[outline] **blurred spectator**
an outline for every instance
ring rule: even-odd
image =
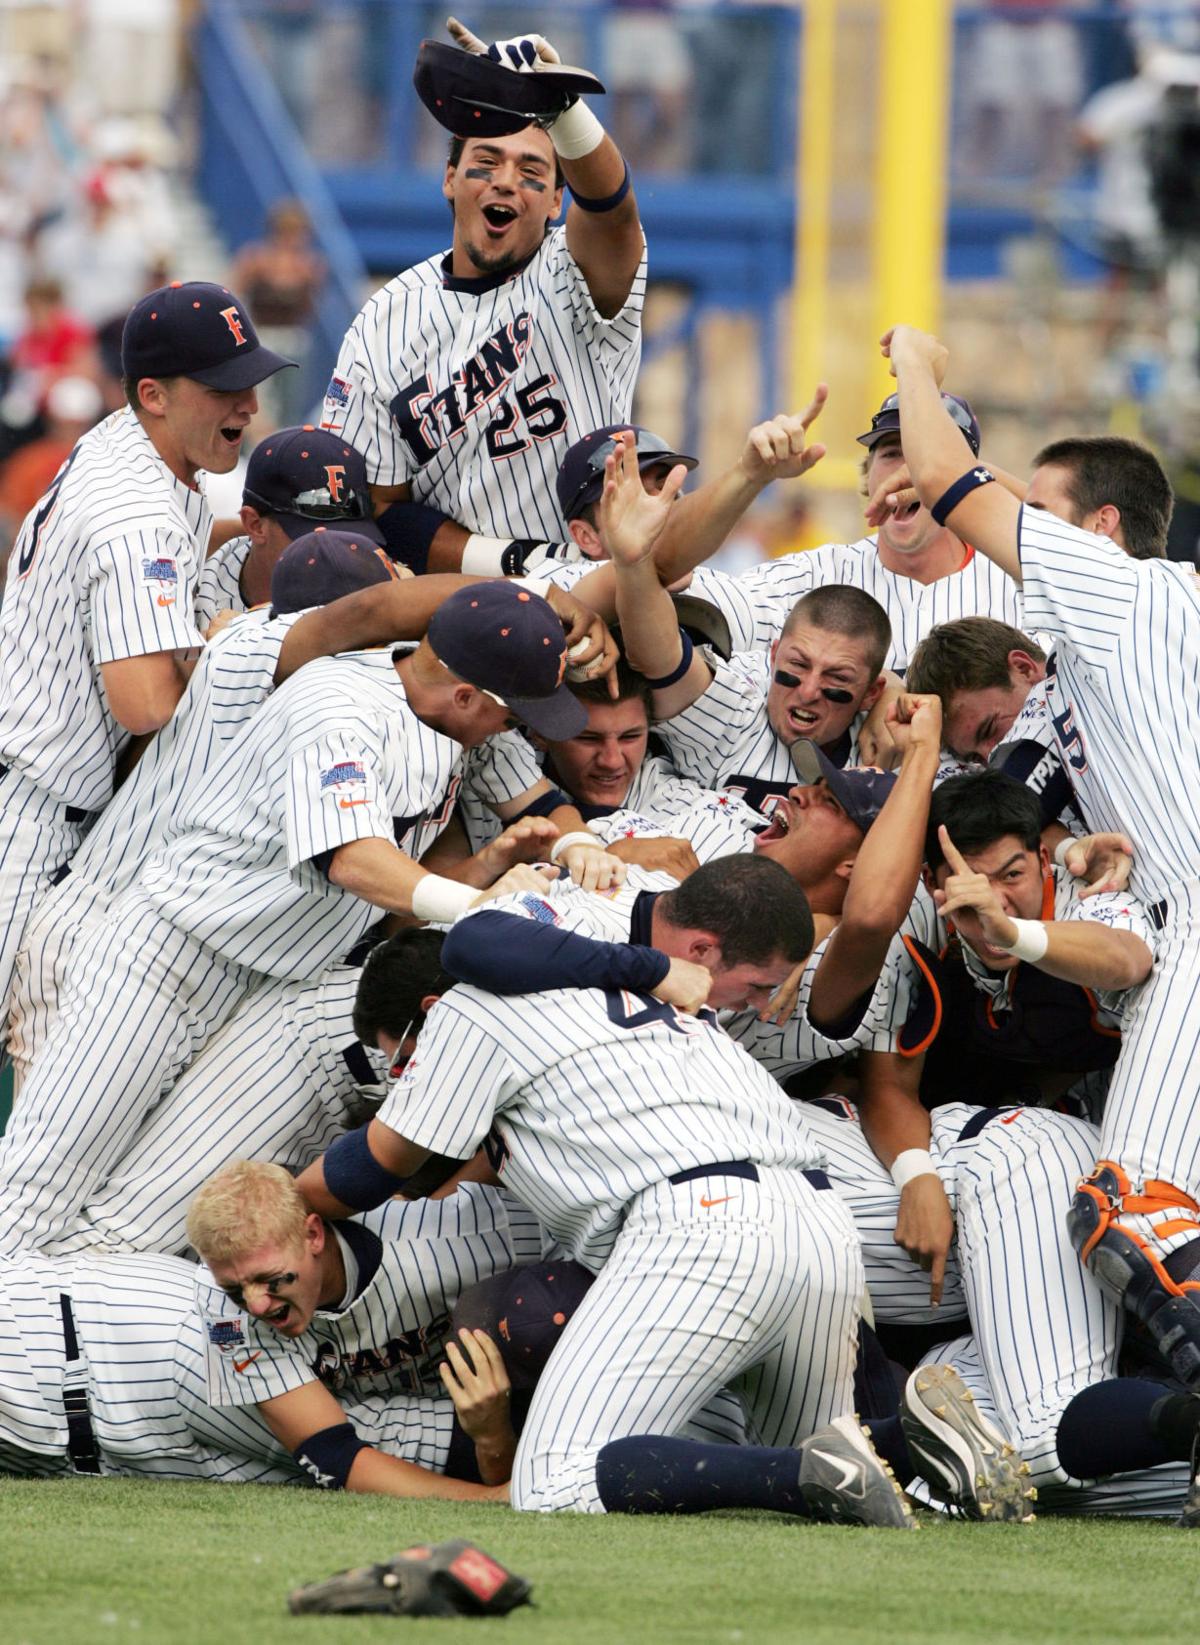
[[[116,115],[150,114],[164,117],[172,107],[178,86],[180,43],[178,0],[83,0],[82,9],[86,19],[83,37],[83,54],[96,103],[101,113]]]
[[[1036,177],[1042,183],[1059,179],[1069,170],[1072,157],[1070,127],[1083,97],[1082,57],[1077,29],[1065,12],[1077,9],[1071,4],[1048,5],[1045,0],[987,0],[977,26],[967,37],[969,71],[964,80],[968,128],[964,168],[967,172]]]
[[[48,57],[0,59],[0,334],[11,337],[17,327],[21,292],[31,269],[37,268],[41,243],[46,231],[64,218],[74,199],[75,176],[83,153],[76,116],[64,88],[65,60]]]
[[[170,141],[157,120],[121,118],[108,118],[97,127],[92,144],[92,164],[81,184],[79,207],[70,224],[54,237],[46,257],[61,272],[71,307],[95,327],[119,313],[123,316],[140,296],[166,280],[177,242],[175,215],[165,167]]]
[[[98,420],[104,408],[100,389],[87,377],[67,376],[54,381],[47,395],[44,433],[16,449],[0,466],[0,551],[6,556],[23,519],[46,490],[78,439]]]
[[[682,170],[687,155],[692,65],[669,0],[619,0],[608,13],[605,30],[605,65],[603,77],[611,97],[611,118],[613,137],[633,168],[672,172]]]
[[[287,426],[301,421],[305,408],[294,404],[297,391],[303,392],[304,364],[310,344],[309,330],[318,297],[326,276],[325,262],[313,248],[309,218],[299,200],[283,199],[271,206],[264,240],[244,246],[236,257],[230,276],[230,285],[242,295],[263,341],[269,347],[300,364],[301,371],[280,373],[291,382],[273,380],[259,391],[270,407],[273,426]]]
[[[61,282],[49,277],[39,277],[30,281],[25,289],[26,320],[11,349],[14,378],[9,393],[23,392],[36,412],[44,411],[50,386],[63,376],[97,375],[93,331],[87,323],[64,304]]]

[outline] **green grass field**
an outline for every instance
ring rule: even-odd
[[[1037,1642],[1162,1641],[1185,1636],[1194,1624],[1198,1587],[1195,1543],[1167,1524],[1047,1520],[1030,1527],[949,1524],[926,1517],[918,1534],[817,1527],[770,1515],[727,1514],[677,1520],[519,1516],[504,1508],[405,1503],[259,1487],[102,1480],[0,1481],[0,1637],[6,1645],[269,1645],[278,1640],[324,1645],[414,1639],[449,1645],[503,1638],[510,1645],[861,1645],[1014,1645]],[[534,1583],[535,1608],[493,1621],[290,1617],[285,1602],[288,1588],[352,1564],[371,1562],[414,1542],[469,1535]]]

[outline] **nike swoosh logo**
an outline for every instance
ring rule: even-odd
[[[169,607],[176,603],[175,597],[170,597],[159,595],[156,599],[156,603],[161,607]]]
[[[367,802],[365,798],[359,799],[347,799],[343,798],[338,801],[340,808],[351,808],[355,806],[366,804]]]
[[[1008,1115],[1001,1117],[1001,1123],[1007,1125],[1014,1123],[1017,1118],[1019,1118],[1023,1110],[1019,1109]]]
[[[811,1455],[818,1457],[838,1468],[842,1475],[837,1488],[844,1490],[859,1478],[859,1470],[856,1464],[847,1461],[843,1458],[822,1451],[812,1450]]]
[[[261,1356],[262,1351],[260,1350],[251,1354],[242,1360],[233,1360],[233,1367],[236,1373],[243,1373],[249,1366]]]
[[[699,1202],[702,1208],[710,1208],[730,1201],[735,1196],[725,1196],[721,1198],[711,1199],[702,1197]]]

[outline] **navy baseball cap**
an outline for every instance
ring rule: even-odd
[[[865,834],[880,813],[896,781],[896,773],[857,767],[839,768],[830,761],[817,744],[810,739],[800,739],[790,749],[793,766],[802,780],[811,784],[823,780],[851,821]]]
[[[857,441],[871,450],[885,434],[900,431],[899,395],[895,392],[887,397],[872,418],[870,430],[856,437]],[[974,455],[978,456],[981,444],[981,432],[979,424],[967,400],[962,397],[943,392],[941,397],[948,414],[964,434]]]
[[[565,1261],[522,1266],[493,1276],[463,1291],[454,1305],[450,1322],[455,1333],[462,1329],[483,1329],[499,1348],[514,1389],[531,1389],[536,1383],[564,1329],[595,1278],[577,1262]]]
[[[121,356],[123,375],[136,381],[144,377],[161,378],[182,375],[224,392],[251,388],[281,370],[297,365],[261,345],[245,306],[228,288],[210,282],[172,282],[149,293],[133,306],[126,319],[122,337]]]
[[[286,614],[320,606],[373,585],[400,580],[399,570],[383,548],[364,534],[319,528],[291,542],[276,561],[271,580],[271,603],[275,614]]]
[[[619,423],[594,430],[571,446],[562,460],[555,482],[558,501],[564,519],[568,521],[579,516],[585,508],[598,499],[603,488],[606,458],[616,450],[615,434],[631,430],[636,437],[639,471],[662,464],[673,466],[681,463],[690,470],[698,465],[698,458],[676,452],[660,437],[649,430],[630,423]]]
[[[384,535],[372,517],[369,485],[362,456],[340,437],[310,425],[281,429],[260,441],[250,456],[244,483],[243,501],[278,520],[292,541],[313,531],[317,524],[345,523],[354,534],[383,545]]]
[[[507,580],[486,580],[457,591],[441,604],[429,624],[427,639],[441,662],[461,679],[501,701],[518,719],[548,739],[563,740],[578,735],[587,725],[588,710],[563,683],[568,660],[565,634],[561,621],[545,599]]]

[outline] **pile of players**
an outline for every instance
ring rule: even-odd
[[[1200,1171],[1193,1111],[1200,837],[1189,775],[1200,768],[1200,598],[1192,572],[1162,559],[1172,494],[1153,455],[1127,440],[1072,438],[1040,453],[1028,484],[980,463],[981,431],[967,403],[942,391],[946,349],[903,325],[882,340],[898,385],[860,437],[869,535],[727,576],[705,564],[766,484],[799,481],[824,453],[808,436],[825,398],[754,428],[736,465],[683,492],[693,460],[627,420],[637,372],[646,253],[627,166],[584,99],[548,93],[568,72],[540,36],[489,48],[455,24],[450,251],[399,275],[369,301],[345,339],[318,426],[277,430],[252,452],[238,530],[213,527],[199,474],[232,469],[262,381],[288,364],[262,346],[236,294],[207,282],[174,283],[140,301],[124,329],[127,406],[84,437],[20,531],[0,618],[0,989],[18,1097],[0,1149],[0,1468],[195,1476],[510,1502],[526,1510],[688,1512],[735,1505],[912,1529],[914,1499],[989,1520],[1099,1511],[1200,1517],[1192,1453],[1200,1421]],[[470,123],[514,79],[539,118],[499,132]]]

